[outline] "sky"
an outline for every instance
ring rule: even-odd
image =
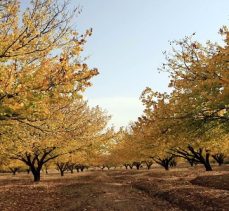
[[[114,124],[117,128],[121,126],[127,126],[131,121],[135,121],[143,112],[143,107],[140,102],[139,97],[144,88],[148,86],[158,91],[168,91],[168,85],[169,79],[166,73],[158,74],[158,69],[165,60],[162,51],[172,49],[168,41],[181,39],[185,36],[196,32],[196,40],[202,43],[208,40],[215,41],[221,41],[221,37],[218,33],[219,28],[223,25],[229,25],[229,0],[72,0],[72,4],[81,6],[82,12],[75,21],[78,30],[82,32],[89,28],[93,28],[93,33],[85,47],[84,56],[88,56],[86,63],[91,67],[98,67],[100,74],[92,81],[94,85],[85,92],[85,98],[88,99],[90,105],[98,105],[107,110],[112,116],[110,124]],[[29,1],[22,0],[22,4]]]
[[[91,27],[93,28],[93,35],[88,41],[84,54],[89,56],[87,63],[92,67],[97,67],[101,73],[93,81],[93,86],[86,91],[85,95],[91,105],[99,105],[108,111],[113,116],[111,121],[116,127],[123,126],[127,126],[129,122],[134,121],[141,115],[144,109],[138,97],[147,85],[157,91],[168,91],[168,85],[169,79],[166,73],[159,74],[157,69],[165,60],[162,51],[171,49],[169,42],[170,40],[181,39],[185,36],[196,32],[196,39],[203,43],[208,40],[217,41],[221,41],[221,37],[218,33],[219,28],[223,25],[229,25],[229,0],[122,0],[78,0],[77,3],[82,7],[82,14],[76,19],[78,28],[81,31]]]

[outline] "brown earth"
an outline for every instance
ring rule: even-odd
[[[90,171],[83,173],[76,173],[72,174],[68,173],[62,177],[55,173],[47,175],[42,175],[42,182],[33,184],[31,176],[21,173],[15,176],[0,174],[0,211],[24,211],[29,210],[33,211],[48,210],[69,210],[112,211],[125,211],[152,210],[156,211],[171,210],[205,210],[229,210],[229,166],[216,167],[214,171],[210,172],[205,172],[201,166],[191,168],[177,168],[167,171],[155,166],[152,170],[118,170]]]

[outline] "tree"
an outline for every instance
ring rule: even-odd
[[[68,170],[68,162],[64,162],[58,161],[56,163],[57,170],[60,171],[61,176],[64,176],[64,172]]]
[[[73,163],[68,163],[68,167],[67,165],[69,171],[73,174],[75,166],[75,164]]]
[[[217,154],[213,154],[212,156],[216,162],[217,162],[220,167],[224,162],[225,155],[222,153],[215,153]]]
[[[175,157],[172,155],[171,155],[161,158],[159,156],[153,157],[152,158],[155,162],[165,168],[165,170],[169,170],[170,166],[171,167],[177,166],[176,165]]]
[[[147,167],[148,171],[150,169],[153,164],[154,163],[150,160],[145,160],[147,161],[142,161],[142,163],[145,163]]]
[[[43,165],[56,158],[63,155],[69,156],[69,153],[73,154],[83,150],[89,150],[92,145],[98,144],[103,144],[102,139],[106,134],[105,128],[109,118],[98,107],[90,109],[85,102],[81,100],[73,104],[59,107],[55,105],[52,110],[53,113],[48,120],[42,121],[36,128],[29,126],[26,124],[23,125],[19,123],[17,124],[14,123],[5,127],[5,134],[4,139],[5,149],[8,153],[11,159],[15,159],[20,160],[29,166],[34,176],[34,181],[40,181],[40,172]]]
[[[48,171],[50,167],[50,163],[45,163],[43,166],[46,174],[50,173]]]
[[[163,65],[162,69],[169,72],[171,78],[170,85],[173,89],[169,99],[170,110],[173,109],[173,114],[172,118],[178,119],[182,119],[182,124],[185,124],[187,129],[197,136],[197,137],[205,133],[214,128],[219,128],[223,129],[225,133],[228,133],[229,117],[229,85],[228,66],[229,56],[228,52],[229,44],[229,33],[226,27],[220,29],[221,35],[225,35],[224,45],[214,44],[208,41],[205,46],[195,41],[193,41],[192,36],[173,42],[176,46],[173,50],[172,56],[167,56],[167,63]]]
[[[80,11],[76,8],[69,12],[68,1],[61,2],[53,0],[36,0],[32,1],[30,6],[24,11],[20,11],[20,5],[18,0],[3,0],[0,4],[0,73],[0,120],[1,128],[0,145],[1,153],[5,154],[12,159],[19,159],[31,168],[35,181],[40,181],[40,171],[43,165],[61,155],[87,147],[102,139],[104,129],[109,118],[103,114],[99,108],[90,109],[85,103],[81,101],[83,91],[91,85],[90,79],[99,73],[97,69],[90,69],[83,61],[80,56],[87,38],[93,31],[90,29],[80,36],[72,26],[71,21],[74,15]],[[20,19],[20,12],[22,15]]]
[[[196,163],[200,163],[203,164],[207,172],[208,171],[212,171],[212,168],[210,164],[210,153],[209,151],[205,149],[205,154],[203,148],[198,148],[200,149],[196,150],[191,146],[188,146],[188,150],[180,149],[182,148],[171,149],[171,154],[177,157],[181,157],[189,161],[191,160]]]
[[[142,163],[138,161],[135,161],[131,164],[136,167],[137,170],[139,170],[142,165],[141,166]]]
[[[25,169],[25,165],[22,163],[18,161],[13,160],[9,160],[9,158],[6,163],[2,166],[2,170],[7,171],[5,172],[9,171],[14,175],[21,170]]]
[[[79,35],[74,29],[70,27],[73,15],[77,13],[77,8],[70,12],[68,8],[68,4],[65,0],[61,5],[58,1],[52,0],[36,0],[32,1],[30,7],[25,10],[20,18],[20,12],[19,1],[15,0],[11,1],[3,0],[0,5],[1,18],[0,23],[1,32],[0,39],[1,46],[0,57],[1,62],[0,65],[1,72],[0,77],[0,120],[12,119],[22,122],[26,120],[34,121],[41,118],[46,118],[49,112],[45,106],[55,100],[57,101],[68,97],[75,98],[80,96],[80,92],[91,85],[89,81],[92,77],[98,74],[97,69],[89,69],[87,65],[81,62],[79,56],[86,41],[86,37],[91,36],[91,30],[87,30],[85,34]]]
[[[185,156],[187,160],[191,162],[201,160],[207,170],[211,169],[209,160],[210,152],[223,150],[228,151],[228,144],[229,112],[228,108],[229,102],[229,95],[228,66],[229,56],[228,52],[229,38],[228,28],[224,27],[219,31],[225,38],[223,45],[207,42],[205,46],[193,40],[194,35],[171,43],[173,45],[172,52],[169,53],[165,52],[166,58],[166,62],[160,70],[168,72],[171,78],[169,86],[172,88],[170,93],[162,93],[156,92],[148,87],[144,90],[141,96],[141,100],[145,106],[144,114],[137,123],[142,131],[147,130],[142,128],[151,128],[148,138],[151,136],[151,143],[160,143],[161,145],[154,144],[156,149],[159,146],[158,152],[164,148],[165,153],[174,148],[180,151],[175,151],[180,155],[185,152],[189,156]],[[198,154],[199,158],[196,160],[195,154]],[[189,145],[188,150],[185,149]],[[146,146],[146,141],[143,142]],[[220,147],[220,150],[215,149]],[[147,122],[143,124],[140,122]]]

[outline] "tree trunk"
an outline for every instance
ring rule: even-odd
[[[155,162],[163,167],[164,167],[165,170],[169,170],[169,168],[174,166],[174,157],[173,155],[168,157],[163,158],[157,157],[159,158],[153,158]]]
[[[64,176],[64,171],[60,170],[61,176]]]
[[[40,180],[40,172],[42,168],[42,165],[38,167],[36,167],[32,165],[31,164],[30,169],[32,173],[34,178],[34,182],[39,182]]]
[[[212,167],[211,166],[208,158],[206,158],[206,162],[204,164],[206,171],[212,171]],[[207,157],[207,156],[206,155],[206,157]]]
[[[68,171],[69,169],[72,175],[74,172],[74,166],[75,168],[74,164],[70,163],[67,168],[68,168]]]
[[[169,165],[167,164],[164,165],[165,170],[169,170]]]
[[[181,157],[187,160],[192,165],[191,161],[194,165],[198,163],[203,164],[207,172],[208,171],[212,171],[212,169],[209,158],[210,156],[210,151],[207,149],[205,149],[206,154],[205,155],[203,154],[204,148],[200,148],[196,150],[190,145],[188,146],[188,150],[180,149],[180,148],[171,150],[174,153],[171,153],[175,156]]]
[[[34,182],[40,182],[40,170],[36,169],[38,170],[32,170],[32,173],[34,178]]]
[[[133,169],[133,165],[131,164],[128,165],[130,169]]]
[[[17,172],[19,169],[20,168],[9,168],[13,175],[15,176]]]
[[[212,167],[211,167],[209,159],[210,155],[210,153],[206,152],[206,159],[204,163],[204,164],[206,171],[212,171]]]
[[[140,165],[136,165],[137,170],[141,169],[140,168]]]
[[[225,155],[222,153],[215,153],[217,154],[213,154],[212,156],[216,162],[217,162],[220,167],[224,162]]]
[[[151,161],[142,161],[142,163],[145,163],[147,167],[148,170],[150,170],[150,169],[153,164],[153,162]]]
[[[210,163],[205,162],[207,163],[204,164],[206,171],[212,171],[212,167],[211,167]]]

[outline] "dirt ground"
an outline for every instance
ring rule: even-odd
[[[229,210],[229,166],[223,166],[211,172],[205,172],[201,166],[190,168],[176,168],[169,171],[166,171],[158,167],[154,167],[150,170],[119,170],[89,171],[82,173],[67,174],[62,178],[56,172],[48,175],[42,175],[42,182],[33,184],[31,176],[21,173],[15,176],[0,174],[0,211],[24,211],[28,210],[35,211],[45,210],[49,211],[53,210],[100,211],[132,211],[151,210],[155,211],[172,210],[199,210],[203,211],[212,210]]]

